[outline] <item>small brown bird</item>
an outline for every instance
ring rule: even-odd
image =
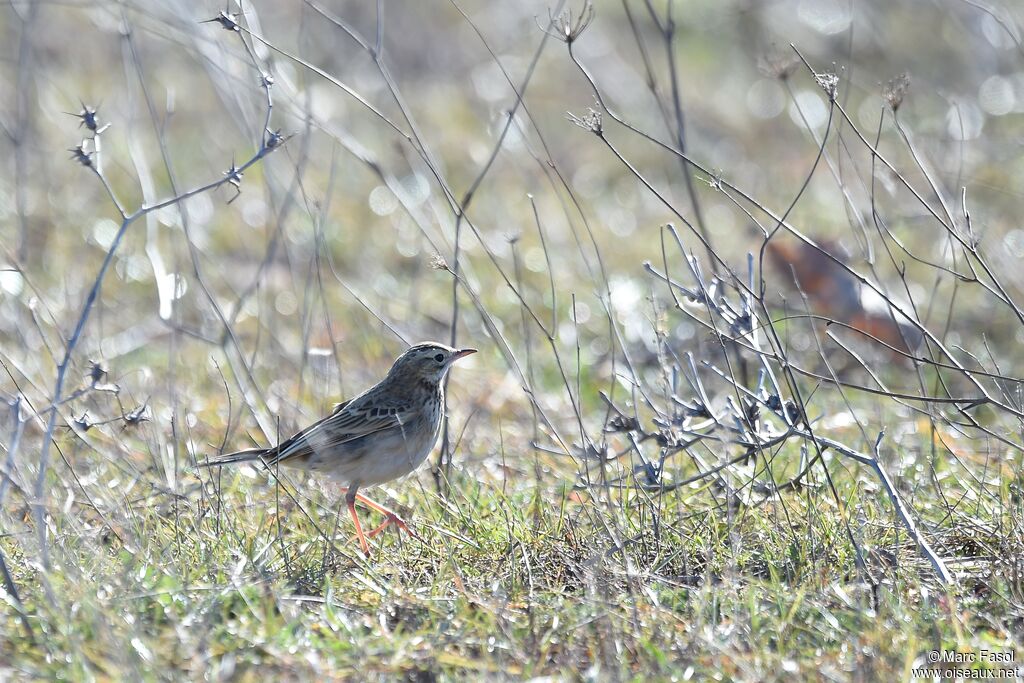
[[[454,362],[477,351],[471,348],[455,349],[436,342],[424,342],[412,346],[397,359],[383,380],[358,396],[337,405],[330,415],[297,433],[275,447],[247,449],[223,455],[201,466],[213,466],[258,461],[268,468],[280,464],[323,474],[345,485],[345,500],[355,526],[357,538],[365,554],[370,554],[367,538],[375,537],[392,524],[409,533],[408,526],[395,512],[359,494],[359,488],[384,483],[405,476],[422,464],[434,447],[440,430],[444,401],[444,378]],[[363,532],[355,508],[356,500],[385,515],[385,521],[367,534]]]
[[[826,252],[842,263],[848,261],[839,245],[829,240],[820,240],[818,249],[805,243],[775,239],[768,244],[767,255],[784,279],[796,285],[806,295],[811,306],[816,313],[839,321],[904,353],[911,354],[920,346],[923,336],[919,329],[885,302],[877,293],[859,283],[856,278],[822,252]]]

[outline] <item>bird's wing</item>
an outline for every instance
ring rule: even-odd
[[[398,402],[383,400],[368,393],[339,405],[332,414],[292,436],[276,448],[267,449],[266,460],[268,464],[285,463],[306,459],[317,453],[328,452],[347,443],[388,429],[401,428],[410,420],[411,414],[409,407]]]

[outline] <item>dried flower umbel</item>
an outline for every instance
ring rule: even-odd
[[[429,265],[433,270],[439,270],[450,271],[449,266],[444,258],[439,254],[435,254],[430,258]]]
[[[814,73],[815,82],[819,85],[829,98],[830,102],[836,99],[838,92],[839,76],[834,72]]]
[[[910,87],[910,78],[908,73],[904,72],[889,81],[883,88],[882,95],[891,108],[893,112],[898,111]]]
[[[570,112],[566,112],[566,118],[572,123],[583,129],[593,133],[599,136],[603,135],[603,120],[601,112],[589,107],[587,112],[581,116],[576,115]]]
[[[84,141],[75,147],[68,150],[72,153],[71,159],[77,162],[87,168],[93,168],[93,156],[94,152],[86,149],[87,142]]]
[[[97,114],[97,109],[81,102],[82,110],[76,114],[69,114],[80,119],[79,127],[84,126],[94,133],[98,132],[99,126]]]
[[[227,178],[227,182],[235,189],[236,193],[227,203],[231,203],[241,195],[241,184],[243,176],[243,173],[239,167],[233,162],[231,166],[224,174]]]
[[[220,12],[216,17],[200,22],[201,23],[217,23],[225,30],[239,32],[240,28],[237,19],[239,15],[237,14],[231,13],[225,10]]]
[[[541,27],[544,32],[556,39],[561,41],[570,46],[586,31],[595,18],[595,12],[591,0],[585,0],[583,7],[574,20],[572,9],[567,8],[557,16],[553,16],[549,11],[549,28]]]
[[[788,51],[784,52],[775,47],[759,58],[759,68],[764,75],[783,81],[787,80],[796,70],[799,65],[799,60],[795,55]]]

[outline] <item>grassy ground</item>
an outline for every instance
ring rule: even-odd
[[[259,3],[202,25],[224,7],[202,3],[15,4],[0,10],[0,125],[0,426],[0,679],[143,680],[565,679],[570,680],[914,680],[933,652],[973,655],[971,667],[999,672],[1024,660],[1024,489],[1019,358],[1024,244],[1019,224],[1024,92],[1019,9],[963,3],[708,2],[575,5],[570,18],[540,3],[385,4],[381,18],[370,3]],[[369,560],[358,553],[334,483],[296,473],[195,467],[219,451],[275,442],[379,379],[408,342],[450,339],[481,350],[451,373],[446,438],[421,473],[372,492],[407,515],[418,537],[381,535]],[[857,334],[824,296],[761,260],[767,243],[828,245],[885,302],[912,310],[925,342],[907,354]]]
[[[869,514],[859,521],[859,541],[868,546],[872,573],[887,577],[874,588],[857,579],[840,512],[810,507],[802,495],[752,510],[729,523],[718,513],[672,500],[660,511],[663,524],[657,535],[641,525],[648,510],[638,501],[569,500],[543,492],[509,494],[460,476],[445,502],[428,493],[408,495],[423,543],[386,537],[370,562],[357,557],[351,545],[327,550],[317,527],[329,529],[337,522],[318,494],[305,504],[313,520],[287,500],[279,502],[273,489],[236,481],[222,489],[223,510],[204,504],[142,502],[124,529],[58,530],[64,553],[44,584],[16,543],[4,543],[23,593],[40,597],[32,606],[36,643],[20,635],[14,614],[5,623],[11,675],[124,678],[139,670],[186,677],[401,677],[460,676],[531,677],[560,672],[592,678],[708,678],[760,680],[797,676],[886,681],[907,676],[919,652],[935,649],[1018,651],[1001,635],[1020,626],[1012,609],[994,610],[1000,596],[1019,595],[1019,580],[1007,570],[1009,549],[986,537],[946,538],[941,545],[948,557],[966,544],[995,558],[954,597],[941,589],[915,560],[916,550],[892,532],[889,515]],[[776,508],[784,504],[797,528],[788,530]],[[623,553],[607,542],[608,536],[629,541]],[[46,605],[45,592],[60,596],[57,606]]]

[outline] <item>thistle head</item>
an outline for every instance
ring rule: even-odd
[[[424,380],[430,382],[440,382],[455,361],[461,358],[476,352],[474,348],[455,349],[443,344],[435,342],[423,342],[412,346],[407,350],[396,360],[388,374],[389,378],[399,377]]]

